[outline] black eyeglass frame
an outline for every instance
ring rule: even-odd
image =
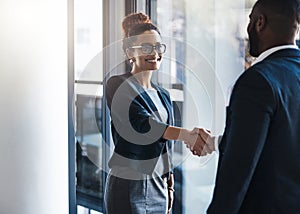
[[[166,49],[166,45],[164,44],[158,43],[160,44],[153,45],[149,43],[142,43],[141,45],[135,46],[131,46],[130,49],[141,49],[142,53],[145,54],[151,54],[153,51],[155,47],[156,52],[160,54],[161,54],[165,53]],[[163,48],[162,50],[160,49]],[[146,48],[148,49],[145,49]]]

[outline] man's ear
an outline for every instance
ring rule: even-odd
[[[267,19],[265,15],[261,14],[261,16],[260,14],[255,24],[255,28],[257,32],[259,32],[263,31],[266,27],[267,23]]]

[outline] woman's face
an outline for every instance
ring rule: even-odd
[[[144,33],[137,36],[135,41],[133,45],[129,50],[131,55],[132,55],[134,68],[137,71],[158,70],[160,66],[162,58],[162,55],[165,51],[165,45],[161,44],[161,38],[157,31],[152,30],[150,31],[145,31]]]

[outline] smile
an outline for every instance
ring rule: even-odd
[[[156,63],[160,61],[161,61],[161,57],[157,58],[152,59],[154,58],[150,59],[145,59],[146,62],[152,63]]]

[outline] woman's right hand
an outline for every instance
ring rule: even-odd
[[[203,156],[210,154],[214,151],[215,151],[214,144],[214,136],[213,138],[210,134],[210,131],[206,130],[207,129],[199,128],[195,127],[193,130],[189,131],[188,130],[187,138],[184,142],[194,155]]]

